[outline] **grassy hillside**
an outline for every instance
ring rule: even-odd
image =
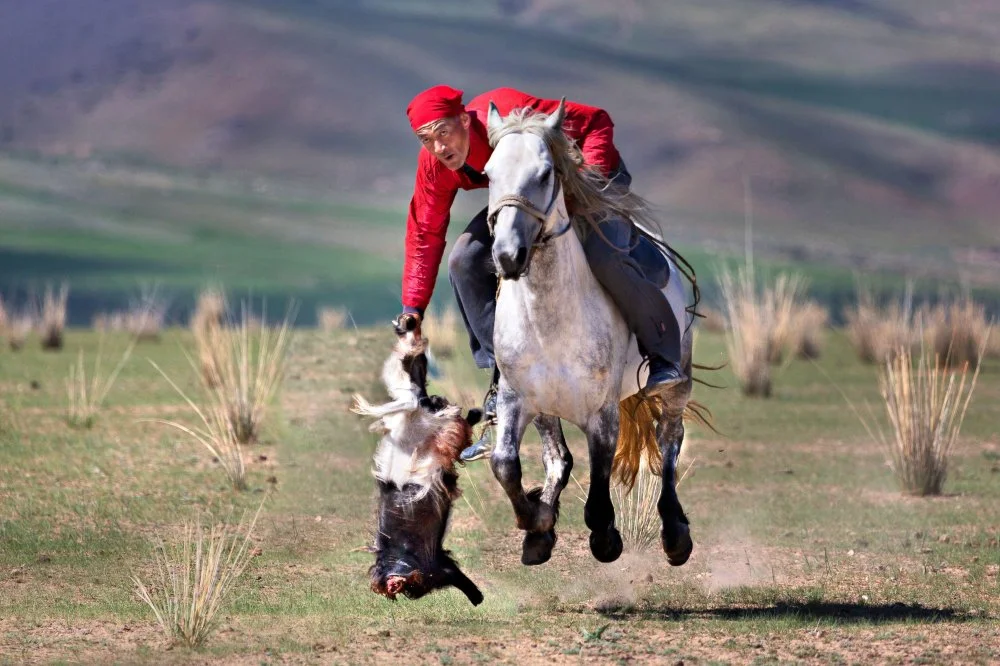
[[[1000,25],[996,10],[968,0],[941,11],[933,2],[843,0],[627,2],[612,9],[603,3],[538,0],[468,3],[449,1],[245,0],[163,3],[144,0],[80,0],[69,12],[50,12],[55,0],[11,6],[0,28],[0,248],[7,260],[0,279],[0,290],[23,289],[26,282],[80,273],[62,258],[65,244],[97,248],[91,267],[105,282],[134,280],[142,271],[122,272],[122,265],[153,267],[148,277],[182,285],[216,278],[274,292],[293,291],[307,299],[356,293],[371,312],[392,310],[404,211],[416,149],[402,112],[413,92],[445,80],[473,94],[497,85],[515,85],[543,95],[563,95],[608,107],[637,189],[659,205],[670,238],[707,253],[740,252],[748,184],[762,253],[865,271],[880,270],[988,285],[1000,282],[1000,263],[988,251],[971,264],[966,248],[1000,248],[999,224],[1000,63],[993,47]],[[247,247],[261,242],[283,255],[264,262]],[[335,257],[343,250],[366,265],[360,273]],[[481,204],[482,194],[465,199],[466,212]],[[180,259],[177,244],[202,247]]]

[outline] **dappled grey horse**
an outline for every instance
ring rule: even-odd
[[[485,168],[490,180],[488,220],[494,237],[493,257],[501,277],[494,332],[495,359],[499,368],[497,441],[490,462],[494,473],[513,505],[517,526],[526,532],[521,555],[523,564],[541,564],[549,559],[555,543],[559,498],[569,479],[573,462],[562,431],[561,418],[578,426],[586,433],[591,463],[590,486],[584,512],[593,556],[604,563],[617,560],[623,548],[610,495],[612,475],[628,484],[633,481],[643,458],[660,466],[663,482],[658,508],[662,521],[661,542],[671,564],[682,565],[693,550],[687,521],[675,491],[676,463],[684,435],[683,415],[691,392],[691,327],[681,275],[671,260],[665,294],[684,330],[682,368],[689,379],[661,399],[641,395],[645,372],[636,342],[611,299],[594,277],[584,255],[581,234],[600,232],[585,226],[578,214],[640,216],[642,202],[635,194],[617,192],[592,170],[584,168],[578,150],[561,131],[564,103],[551,117],[520,109],[504,119],[491,103],[488,115],[489,137],[495,150]],[[518,450],[525,430],[533,421],[542,439],[545,486],[525,492]],[[567,213],[566,192],[574,198],[574,218]]]

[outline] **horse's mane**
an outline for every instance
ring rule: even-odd
[[[579,146],[560,129],[549,127],[546,122],[550,115],[525,108],[514,110],[504,118],[500,126],[488,128],[489,145],[494,148],[503,137],[517,133],[529,133],[540,137],[545,143],[551,155],[555,172],[560,179],[571,214],[587,223],[587,228],[581,229],[582,234],[597,233],[607,242],[598,226],[604,220],[617,217],[630,221],[667,256],[671,258],[692,286],[694,301],[687,309],[692,316],[700,316],[696,310],[701,298],[695,271],[688,261],[663,240],[662,226],[650,211],[651,205],[645,198],[633,192],[631,188],[619,187],[601,173],[598,167],[587,163]]]

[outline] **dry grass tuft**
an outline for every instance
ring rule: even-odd
[[[457,350],[460,338],[460,319],[457,311],[453,306],[434,312],[428,311],[422,319],[421,330],[422,334],[427,340],[433,353],[442,358],[452,357]]]
[[[791,338],[792,315],[805,283],[799,275],[780,275],[773,285],[760,290],[756,287],[752,266],[749,265],[734,272],[727,269],[721,271],[720,280],[725,308],[727,329],[726,336],[727,351],[735,373],[745,395],[767,397],[772,394],[770,364],[781,359]]]
[[[167,304],[158,297],[155,289],[151,291],[144,291],[142,297],[137,303],[133,303],[125,315],[125,329],[138,341],[159,341],[166,317]]]
[[[976,303],[968,297],[948,304],[925,309],[921,314],[921,321],[930,346],[943,363],[952,367],[960,367],[969,363],[974,367],[978,365],[987,348],[990,335],[990,325],[986,317],[984,306]]]
[[[234,433],[240,443],[247,444],[256,440],[267,409],[283,380],[291,334],[291,311],[278,328],[262,324],[244,308],[239,325],[235,329],[224,332],[223,339],[226,344],[220,345],[219,350],[225,350],[217,360],[220,382],[210,394],[215,402],[226,410],[232,423]]]
[[[632,486],[616,480],[612,487],[612,497],[615,508],[616,524],[621,533],[625,548],[633,552],[641,552],[649,549],[659,542],[661,523],[657,505],[662,487],[662,480],[659,472],[658,465],[650,466],[648,458],[644,456]],[[676,482],[677,487],[681,484],[693,467],[694,460]]]
[[[214,388],[220,385],[221,379],[220,365],[227,353],[223,325],[226,314],[226,302],[222,290],[214,288],[210,288],[202,291],[199,295],[194,313],[191,318],[190,326],[193,334],[202,381],[207,388]]]
[[[13,351],[19,351],[25,344],[29,335],[35,326],[31,316],[23,313],[12,316],[7,325],[6,332],[9,348]]]
[[[71,367],[66,381],[68,397],[67,423],[74,427],[90,428],[122,369],[129,359],[135,345],[135,339],[128,345],[114,369],[106,376],[102,375],[101,366],[104,340],[103,335],[99,338],[98,349],[89,383],[85,371],[83,350],[79,351],[77,364]]]
[[[700,307],[699,310],[703,316],[700,322],[700,328],[704,329],[705,331],[718,334],[725,333],[727,329],[725,315],[717,309],[710,307]]]
[[[977,382],[979,371],[978,367],[969,381],[969,364],[964,364],[960,370],[949,370],[936,354],[932,363],[926,346],[922,345],[920,355],[915,364],[910,349],[903,347],[889,357],[879,375],[880,390],[892,429],[891,437],[865,424],[871,435],[879,440],[889,450],[893,470],[904,492],[920,496],[940,494],[947,476],[949,458],[957,439]]]
[[[251,539],[262,505],[247,523],[246,514],[236,526],[223,523],[214,525],[207,529],[202,527],[200,518],[195,524],[186,524],[180,543],[169,546],[161,540],[156,550],[157,580],[148,586],[138,576],[132,575],[138,597],[149,606],[168,640],[195,648],[202,645],[216,627],[220,609],[247,569],[254,556]]]
[[[332,332],[338,330],[343,329],[350,318],[350,314],[345,307],[321,306],[317,308],[317,320],[320,329],[324,332]]]
[[[6,332],[9,322],[9,317],[2,295],[0,295],[0,336]]]
[[[806,359],[818,359],[821,353],[824,339],[823,335],[829,320],[829,311],[824,307],[813,301],[808,302],[797,308],[793,314],[792,333],[789,346],[797,358]]]
[[[859,286],[857,292],[857,303],[851,308],[845,310],[848,336],[859,358],[866,363],[883,363],[899,350],[911,348],[915,340],[913,333],[913,320],[912,291],[908,288],[903,300],[890,302],[885,308],[877,308],[871,291]]]
[[[42,303],[40,323],[41,343],[43,350],[60,350],[63,346],[69,288],[66,283],[62,283],[57,292],[50,286],[46,287]]]
[[[185,401],[201,421],[201,426],[190,427],[175,421],[155,419],[150,421],[172,427],[190,436],[207,449],[223,468],[233,488],[238,491],[247,490],[246,471],[243,449],[237,437],[226,405],[222,401],[210,399],[204,410],[198,406],[155,362],[149,361],[153,366]]]

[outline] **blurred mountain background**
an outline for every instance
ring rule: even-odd
[[[81,325],[154,283],[181,314],[201,286],[214,282],[279,303],[292,296],[304,303],[299,320],[309,323],[315,303],[345,304],[360,324],[388,316],[397,310],[405,215],[417,150],[403,111],[412,95],[437,82],[463,88],[467,99],[494,86],[514,86],[543,97],[564,96],[608,109],[637,190],[657,204],[666,234],[708,277],[715,262],[742,253],[749,192],[757,254],[772,265],[804,269],[817,292],[835,303],[852,292],[855,272],[896,284],[914,277],[925,291],[969,287],[1000,304],[1000,3],[985,0],[683,0],[472,0],[0,0],[0,292],[16,303],[52,280],[71,283],[70,320]],[[459,195],[451,236],[485,201],[484,191]],[[434,300],[452,298],[443,280]]]

